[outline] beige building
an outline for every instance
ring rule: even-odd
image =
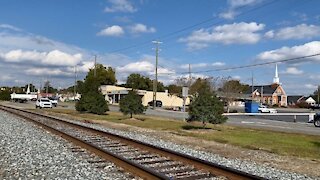
[[[132,88],[128,88],[110,85],[104,85],[100,87],[102,94],[105,95],[105,99],[111,104],[118,104],[123,97],[128,94],[128,91],[132,90]],[[165,107],[182,107],[183,105],[183,98],[181,98],[175,95],[173,95],[169,94],[166,90],[166,92],[157,92],[157,96],[156,94],[157,100],[158,100],[162,101],[162,105]],[[147,106],[149,102],[153,100],[153,92],[151,91],[141,90],[137,90],[137,94],[141,96],[143,106]],[[190,100],[188,97],[186,100],[186,105],[190,104]]]

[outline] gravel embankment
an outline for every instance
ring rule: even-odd
[[[314,178],[306,175],[289,172],[277,169],[273,167],[266,166],[260,165],[252,161],[245,161],[238,159],[229,159],[216,154],[206,152],[197,150],[189,146],[184,146],[180,145],[160,139],[161,138],[150,137],[146,135],[139,133],[131,131],[122,131],[108,128],[95,124],[83,123],[78,121],[74,121],[66,119],[63,120],[74,122],[79,124],[97,129],[108,132],[116,134],[141,141],[147,143],[157,146],[169,149],[190,155],[205,160],[220,164],[229,167],[253,174],[267,179],[280,180],[308,180],[317,179],[320,177]]]
[[[71,151],[75,147],[61,138],[51,134],[41,129],[29,122],[24,121],[3,111],[0,111],[0,179],[81,179],[133,179],[127,174],[125,174],[118,169],[111,162],[106,162],[102,168],[98,168],[87,161],[89,157],[83,157],[77,153]],[[90,154],[86,154],[92,158],[97,158]]]

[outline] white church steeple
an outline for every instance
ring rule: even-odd
[[[275,73],[275,77],[273,79],[273,83],[280,84],[279,75],[278,77],[278,73],[277,62],[276,64]]]

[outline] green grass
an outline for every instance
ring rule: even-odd
[[[202,124],[198,122],[189,123],[181,121],[163,118],[140,115],[134,116],[137,120],[133,120],[126,116],[124,116],[120,113],[116,112],[108,112],[108,115],[96,115],[85,113],[81,113],[71,110],[52,110],[52,111],[66,114],[83,119],[92,120],[99,120],[130,125],[138,127],[164,131],[168,133],[177,134],[183,136],[188,136],[211,141],[230,144],[249,149],[257,149],[282,155],[299,157],[320,160],[320,136],[315,136],[298,134],[288,133],[283,133],[264,130],[259,130],[235,127],[224,125],[216,125],[208,124],[206,128],[202,128]]]

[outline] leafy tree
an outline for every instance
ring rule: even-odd
[[[135,73],[132,73],[134,74],[130,74],[127,78],[126,85],[126,87],[129,87],[135,89],[147,90],[152,89],[153,84],[151,80],[147,77],[145,77],[139,74]]]
[[[319,91],[320,93],[319,88],[320,90],[319,85],[318,87],[313,93],[311,96],[316,102],[318,105],[320,102],[318,100],[320,99],[320,95]]]
[[[175,94],[181,96],[182,92],[182,86],[174,85],[176,84],[172,84],[167,87],[169,93],[171,94]]]
[[[11,99],[10,92],[9,90],[3,90],[5,91],[0,91],[0,100],[7,101],[9,101]]]
[[[24,93],[24,89],[25,91],[24,87],[19,87],[15,86],[11,88],[13,90],[11,91],[18,94],[19,93]]]
[[[209,78],[204,78],[206,79],[201,78],[197,78],[199,79],[196,79],[194,83],[191,86],[189,92],[189,94],[193,94],[200,93],[200,91],[212,91],[212,88],[211,83]]]
[[[37,90],[35,86],[33,84],[27,84],[23,87],[25,88],[25,93],[27,91],[28,85],[29,85],[30,91],[31,92],[37,92]]]
[[[200,121],[204,124],[202,125],[205,126],[207,122],[208,123],[216,124],[225,122],[228,119],[224,116],[222,116],[223,112],[224,112],[223,105],[212,91],[205,90],[201,90],[199,93],[191,103],[189,107],[189,115],[190,117],[189,121]]]
[[[94,68],[90,69],[86,77],[86,79],[96,79],[97,83],[101,85],[115,85],[117,81],[116,78],[115,74],[115,70],[111,67],[106,68],[101,64],[97,64],[96,67],[96,71]],[[95,70],[96,72],[96,77],[95,74]]]
[[[80,80],[78,80],[77,83],[76,88],[76,92],[82,94],[82,93],[84,90],[84,82]],[[75,85],[71,86],[65,89],[60,90],[60,93],[74,93],[74,86]]]
[[[145,90],[152,91],[153,89],[153,81],[149,78],[136,73],[134,73],[129,75],[126,82],[126,86],[124,87],[127,87],[135,89]],[[158,81],[157,86],[157,91],[162,92],[166,91],[164,86],[163,83]]]
[[[120,110],[124,115],[130,114],[131,119],[133,116],[133,114],[139,114],[143,113],[145,109],[143,105],[142,106],[142,101],[140,96],[134,91],[129,91],[128,95],[121,99],[120,104]]]
[[[44,90],[42,90],[46,93],[56,93],[58,90],[52,87],[50,81],[46,81],[44,84]],[[48,87],[48,91],[47,89]]]

